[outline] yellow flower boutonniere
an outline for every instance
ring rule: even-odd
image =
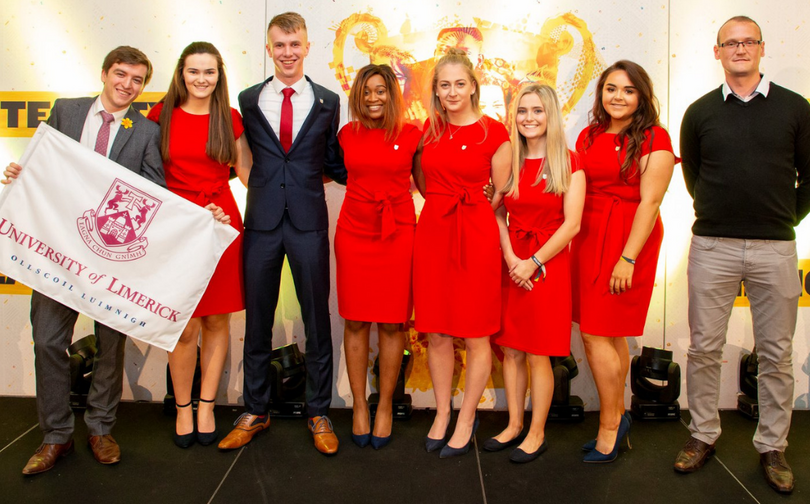
[[[133,121],[129,118],[124,118],[122,121],[121,125],[125,128],[123,129],[128,129],[132,127],[133,125]]]

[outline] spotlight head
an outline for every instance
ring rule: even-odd
[[[633,357],[631,364],[631,388],[633,395],[631,403],[631,410],[635,416],[644,419],[680,419],[680,410],[677,400],[680,394],[681,379],[680,366],[671,360],[674,354],[670,351],[643,346],[641,355]],[[655,384],[652,380],[660,382]]]

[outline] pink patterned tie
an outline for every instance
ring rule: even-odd
[[[100,111],[103,121],[103,123],[99,130],[95,146],[95,151],[100,154],[106,157],[107,155],[107,151],[110,135],[110,126],[114,119],[113,115],[104,111]]]

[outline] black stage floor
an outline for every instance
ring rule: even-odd
[[[185,451],[174,446],[171,439],[174,419],[163,414],[161,403],[122,403],[114,434],[122,449],[122,463],[111,467],[97,464],[85,442],[86,428],[81,418],[77,418],[76,452],[58,463],[53,470],[33,477],[23,477],[20,471],[41,441],[33,398],[0,397],[0,502],[115,503],[310,503],[473,503],[504,504],[560,502],[569,503],[640,503],[693,504],[810,502],[810,411],[795,412],[787,456],[796,476],[796,489],[791,497],[778,495],[765,483],[751,439],[756,424],[733,411],[722,412],[724,432],[715,457],[700,472],[683,476],[671,470],[674,457],[689,435],[685,423],[675,421],[654,423],[635,421],[631,430],[632,451],[624,447],[616,463],[601,465],[583,464],[580,446],[596,433],[598,414],[588,413],[584,422],[577,424],[550,423],[547,428],[549,450],[535,462],[523,465],[509,463],[508,450],[497,454],[475,450],[462,457],[443,460],[424,451],[423,441],[433,414],[422,410],[414,412],[412,420],[395,423],[392,443],[379,451],[358,448],[350,441],[351,410],[334,410],[331,416],[342,445],[336,457],[326,458],[314,449],[304,420],[273,420],[269,429],[243,449],[225,453],[212,446],[195,445]],[[483,412],[476,445],[498,432],[506,422],[506,412]],[[226,431],[242,409],[217,407],[219,431]]]

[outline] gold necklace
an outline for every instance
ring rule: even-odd
[[[449,138],[452,139],[454,138],[454,134],[458,133],[463,126],[458,126],[454,133],[454,131],[452,129],[452,124],[448,123],[448,126]]]

